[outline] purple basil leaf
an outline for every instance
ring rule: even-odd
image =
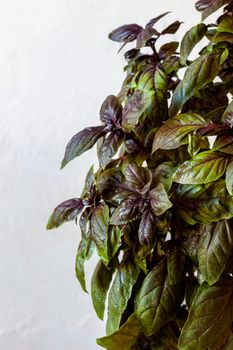
[[[122,107],[120,103],[117,98],[113,95],[111,95],[107,97],[103,103],[100,110],[100,118],[101,120],[105,125],[110,127],[110,129],[112,129],[111,127],[116,125],[117,122],[121,123],[122,113]]]
[[[169,11],[167,12],[166,12],[150,20],[146,25],[146,27],[153,27],[155,23],[156,23],[162,18],[171,12]]]
[[[123,120],[122,125],[125,130],[129,132],[133,130],[136,124],[138,123],[139,119],[143,113],[145,111],[148,104],[148,100],[146,95],[146,91],[140,90],[135,90],[133,94],[129,98],[126,104],[123,109]]]
[[[180,26],[183,22],[175,21],[162,31],[161,34],[175,34],[177,30],[178,30]]]
[[[200,0],[196,2],[195,6],[198,11],[202,12],[202,20],[204,20],[210,15],[229,2],[229,0]]]
[[[152,38],[154,35],[158,35],[159,33],[153,28],[149,27],[144,29],[138,34],[137,38],[136,49],[139,49],[145,46],[148,40]]]
[[[83,238],[88,241],[91,239],[90,221],[90,217],[93,210],[94,209],[90,207],[86,207],[81,214],[79,220],[79,225],[81,232],[82,238]]]
[[[134,59],[140,54],[140,50],[135,49],[131,49],[131,50],[125,52],[124,55],[125,59],[128,61],[132,60],[130,59]]]
[[[152,175],[150,170],[146,168],[137,166],[137,165],[133,163],[128,165],[125,169],[125,173],[124,173],[127,185],[135,191],[142,191],[147,184],[148,190],[152,180]]]
[[[215,150],[229,154],[233,154],[233,135],[221,134],[215,139],[213,146],[213,150],[215,151]]]
[[[130,197],[132,197],[132,189],[131,189],[125,184],[123,176],[121,172],[118,168],[113,168],[115,169],[107,169],[100,173],[97,180],[97,187],[101,194],[104,199],[104,200],[109,201],[115,204],[115,205],[119,205],[122,201]],[[135,193],[133,193],[133,194],[135,198]]]
[[[72,138],[67,145],[66,148],[65,154],[61,164],[61,169],[65,167],[69,162],[75,158],[91,148],[96,142],[97,140],[105,134],[104,130],[104,126],[97,126],[95,127],[89,127],[84,129],[72,137]]]
[[[159,53],[160,58],[163,59],[171,57],[176,51],[179,45],[179,42],[169,42],[171,43],[167,43],[161,46],[158,55]]]
[[[51,215],[47,224],[47,230],[51,229],[56,228],[60,226],[65,222],[74,220],[82,210],[84,206],[83,203],[82,199],[78,198],[73,198],[75,199],[70,199],[63,202],[56,207]]]
[[[94,173],[94,166],[92,165],[88,172],[86,176],[85,183],[85,188],[88,194],[90,194],[94,185],[95,178]]]
[[[103,169],[107,165],[112,158],[117,152],[124,139],[124,135],[123,132],[119,131],[111,131],[105,139],[98,150],[98,154],[100,165]]]
[[[109,209],[107,205],[105,204],[100,204],[99,206],[94,209],[91,218],[91,232],[92,238],[96,246],[99,255],[105,265],[107,265],[109,261],[108,250],[108,238],[109,216]]]
[[[124,201],[123,201],[121,205],[116,208],[111,219],[111,224],[114,225],[121,225],[129,223],[139,218],[139,210],[140,198],[131,198]]]
[[[155,215],[157,216],[161,215],[170,208],[172,207],[172,204],[169,199],[166,191],[162,183],[161,183],[157,185],[156,188],[150,191],[150,199],[151,197],[150,204],[152,209]]]
[[[155,217],[153,213],[150,209],[148,209],[144,211],[142,217],[139,227],[138,234],[139,240],[141,245],[148,245],[153,242],[155,235],[156,230],[155,223]]]
[[[143,28],[140,26],[136,24],[129,24],[120,27],[114,30],[109,34],[109,38],[114,41],[119,42],[129,42],[134,40],[138,37],[137,36]]]
[[[124,143],[124,146],[127,152],[127,153],[131,154],[130,153],[136,152],[134,151],[139,150],[139,146],[137,144],[134,140],[128,139],[130,140],[126,140]]]

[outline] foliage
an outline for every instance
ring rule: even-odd
[[[76,134],[67,145],[61,168],[65,167],[69,162],[98,143],[99,168],[96,172],[92,166],[88,173],[81,197],[67,200],[56,207],[49,220],[47,228],[53,229],[68,221],[79,220],[82,238],[78,248],[76,263],[76,274],[84,291],[86,291],[84,265],[95,249],[100,259],[91,279],[91,294],[94,307],[99,318],[103,320],[107,303],[107,319],[106,336],[97,340],[98,344],[109,350],[173,350],[209,350],[232,349],[233,297],[233,136],[233,2],[228,0],[199,0],[196,4],[197,10],[202,12],[202,21],[223,6],[223,14],[212,24],[200,23],[190,29],[183,37],[181,43],[169,41],[158,48],[158,38],[176,33],[182,23],[177,21],[162,30],[157,30],[157,24],[168,12],[151,19],[144,27],[134,24],[121,26],[110,33],[109,38],[122,44],[121,49],[130,42],[135,42],[135,48],[126,51],[124,55],[127,62],[125,69],[126,77],[118,96],[107,96],[100,110],[101,125],[87,128]],[[198,58],[189,60],[192,49],[204,39]],[[210,145],[209,136],[215,136],[214,144]],[[180,70],[184,70],[184,77],[180,78]]]

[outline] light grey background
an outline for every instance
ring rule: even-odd
[[[95,316],[89,295],[84,294],[76,280],[74,270],[75,255],[80,235],[78,228],[72,223],[63,226],[57,230],[46,232],[45,227],[49,215],[54,207],[63,200],[79,196],[85,175],[91,164],[96,161],[95,151],[90,151],[72,162],[60,173],[59,168],[66,144],[73,134],[85,127],[99,124],[98,113],[101,103],[108,94],[117,94],[124,76],[122,70],[124,62],[121,54],[117,54],[119,45],[107,39],[107,34],[120,25],[135,22],[144,25],[150,18],[169,10],[174,12],[163,19],[160,24],[164,26],[177,19],[184,21],[183,31],[200,20],[200,15],[194,10],[194,1],[168,0],[19,0],[0,0],[0,125],[1,129],[0,148],[0,277],[0,350],[99,350],[94,338],[104,335],[104,324]],[[87,265],[87,276],[91,275],[96,258]],[[181,29],[174,38],[181,38]]]

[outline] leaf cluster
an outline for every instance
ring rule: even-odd
[[[106,98],[100,109],[101,125],[86,128],[73,136],[66,148],[61,167],[65,167],[69,162],[97,144],[99,168],[96,172],[92,166],[87,175],[81,197],[67,200],[57,206],[48,220],[47,229],[53,229],[68,221],[78,221],[81,232],[81,239],[76,256],[76,276],[86,292],[84,263],[96,251],[100,258],[91,279],[91,295],[94,307],[99,318],[104,319],[106,304],[106,336],[96,342],[108,350],[176,350],[230,350],[233,346],[232,324],[233,320],[233,140],[233,2],[228,0],[199,0],[196,4],[197,10],[202,12],[202,21],[223,6],[223,14],[212,24],[199,23],[184,34],[182,42],[170,41],[160,46],[159,37],[175,34],[182,23],[177,21],[158,31],[157,24],[168,12],[151,19],[144,27],[137,24],[124,25],[110,32],[109,38],[122,44],[121,49],[131,42],[135,42],[135,48],[124,52],[126,77],[117,96],[111,95]],[[203,45],[198,57],[193,60],[189,60],[190,52],[202,41]],[[215,137],[214,143],[209,143],[210,135]],[[185,71],[182,79],[180,71]]]

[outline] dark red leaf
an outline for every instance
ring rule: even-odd
[[[111,130],[114,125],[115,127],[117,122],[121,122],[122,112],[122,107],[120,103],[117,98],[113,95],[111,95],[106,98],[101,107],[100,114],[100,118],[101,120],[105,125],[110,127]]]
[[[116,208],[111,219],[111,224],[114,225],[121,225],[129,223],[139,218],[139,209],[140,199],[138,198],[131,198],[122,202],[122,204]]]
[[[161,34],[175,34],[177,30],[178,30],[180,26],[183,22],[175,21],[162,31]]]
[[[109,162],[112,158],[117,152],[124,139],[124,135],[123,132],[119,131],[112,131],[105,139],[100,147],[98,151],[98,155],[100,163],[100,166],[104,168]]]
[[[156,23],[162,18],[171,12],[169,11],[167,12],[166,12],[150,20],[146,25],[146,27],[153,27],[155,23]]]
[[[114,30],[109,34],[109,38],[114,41],[121,42],[129,42],[134,40],[138,37],[137,36],[143,28],[140,26],[136,24],[129,24],[120,27]]]
[[[125,176],[126,182],[129,188],[130,188],[134,191],[142,191],[146,184],[148,189],[150,185],[152,180],[152,175],[149,169],[142,167],[140,167],[135,164],[130,164],[126,167],[125,172]]]
[[[97,126],[95,127],[89,127],[84,129],[72,137],[72,138],[67,145],[66,148],[65,154],[61,164],[61,169],[65,167],[69,162],[75,158],[91,148],[96,142],[97,140],[105,134],[104,127],[105,126]]]
[[[136,49],[139,49],[145,46],[148,40],[152,38],[154,35],[158,35],[159,34],[154,28],[150,27],[149,27],[144,29],[138,34],[137,39]]]
[[[84,206],[83,203],[82,199],[78,198],[73,198],[75,199],[70,199],[63,202],[56,207],[51,215],[47,224],[47,230],[51,229],[56,228],[60,226],[65,222],[74,220],[82,210]]]
[[[148,245],[153,242],[155,235],[156,230],[155,221],[155,217],[153,213],[150,209],[147,209],[147,210],[143,212],[142,218],[139,227],[138,234],[139,240],[142,245]]]
[[[207,17],[229,2],[229,0],[200,0],[196,2],[195,6],[198,11],[202,12],[202,20],[206,19]]]

